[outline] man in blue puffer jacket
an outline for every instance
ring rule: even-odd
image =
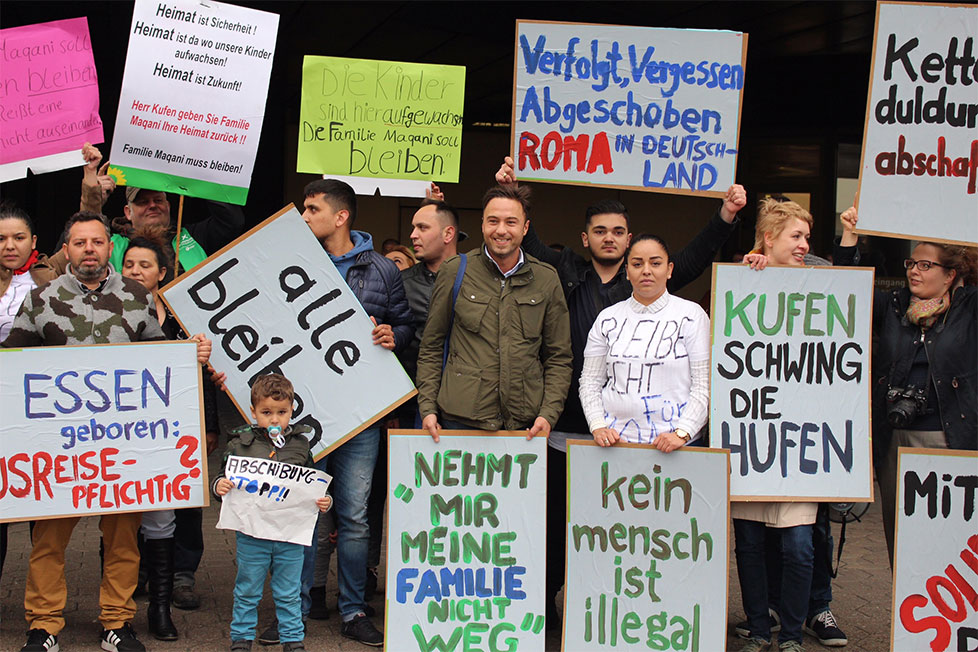
[[[368,233],[352,230],[356,215],[356,196],[354,190],[342,181],[327,179],[310,182],[305,188],[303,218],[323,245],[335,265],[376,325],[373,334],[374,343],[394,351],[401,351],[412,341],[414,327],[412,315],[405,293],[400,273],[394,263],[373,250],[372,238]],[[336,506],[339,592],[338,610],[343,620],[342,635],[372,646],[383,645],[383,636],[365,614],[364,588],[366,583],[368,539],[367,508],[373,472],[378,453],[380,430],[376,425],[364,430],[322,460],[317,466],[327,466],[334,479],[334,498]],[[307,614],[311,604],[309,596],[316,550],[315,543],[308,548],[303,571],[303,614]]]

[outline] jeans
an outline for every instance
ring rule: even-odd
[[[773,529],[780,536],[782,568],[780,601],[776,609],[780,615],[782,625],[779,642],[802,640],[802,627],[807,613],[812,575],[813,558],[812,525],[800,525],[792,527]],[[736,547],[735,551],[743,605],[752,637],[771,641],[766,561],[766,533],[769,528],[763,523],[741,519],[734,519]]]
[[[369,540],[369,529],[367,519],[367,508],[370,496],[373,472],[377,460],[380,435],[379,427],[371,427],[356,435],[317,463],[316,468],[328,472],[333,478],[331,489],[335,507],[334,512],[338,534],[337,551],[337,569],[339,588],[338,610],[345,623],[365,609],[364,596]],[[318,548],[317,537],[314,533],[312,545],[306,547],[302,573],[302,614],[307,615],[311,607],[310,591],[314,578],[315,561]]]
[[[381,552],[383,545],[384,511],[387,494],[387,434],[385,429],[379,438],[378,454],[373,472],[372,487],[368,507],[369,543],[368,547],[367,566],[375,569],[379,566]]]
[[[830,508],[828,503],[819,503],[816,521],[813,526],[813,569],[807,618],[810,619],[823,612],[829,610],[832,599],[832,572],[834,541],[831,533]],[[769,607],[777,611],[780,603],[782,563],[780,538],[776,529],[768,529],[767,540],[766,557]]]
[[[202,507],[193,507],[175,510],[176,523],[174,557],[174,586],[188,586],[193,588],[195,584],[195,574],[201,560],[204,550],[204,543],[202,529]]]
[[[284,642],[298,642],[304,640],[304,629],[301,616],[299,588],[303,561],[304,546],[292,543],[258,539],[237,531],[237,563],[238,569],[235,583],[232,619],[230,633],[232,640],[254,640],[258,616],[257,610],[266,576],[271,569],[270,585],[275,604],[280,640]]]

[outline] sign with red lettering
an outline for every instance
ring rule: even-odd
[[[748,34],[736,32],[517,20],[514,71],[514,102],[511,143],[518,178],[524,180],[723,197],[735,180]]]
[[[968,244],[978,244],[978,96],[975,40],[978,33],[978,5],[924,3],[882,2],[877,4],[876,27],[862,154],[858,200],[859,232],[909,239],[919,239]]]
[[[908,448],[900,447],[897,485],[891,652],[946,652],[978,649],[978,516],[976,512],[976,492],[978,488],[978,451]]]
[[[144,343],[0,350],[0,522],[203,506],[208,504],[202,418],[201,372],[194,342]]]

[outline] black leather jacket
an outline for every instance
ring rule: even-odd
[[[888,449],[892,432],[886,417],[887,411],[886,392],[891,387],[904,389],[918,346],[924,345],[929,365],[930,378],[937,397],[939,416],[950,449],[978,450],[978,335],[978,288],[964,285],[953,292],[950,306],[933,327],[924,332],[905,317],[911,295],[907,288],[876,293],[874,304],[874,326],[878,339],[873,370],[874,383],[873,392],[874,455],[879,461]]]

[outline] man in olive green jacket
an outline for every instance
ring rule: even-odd
[[[461,260],[457,257],[447,260],[439,271],[430,300],[429,315],[419,352],[418,367],[419,408],[424,427],[437,442],[440,429],[528,430],[528,437],[547,436],[559,417],[571,381],[572,365],[568,311],[556,270],[519,249],[528,227],[528,187],[498,187],[490,189],[483,198],[483,248],[470,254],[453,310],[452,292]],[[443,365],[445,338],[450,341],[447,358]]]

